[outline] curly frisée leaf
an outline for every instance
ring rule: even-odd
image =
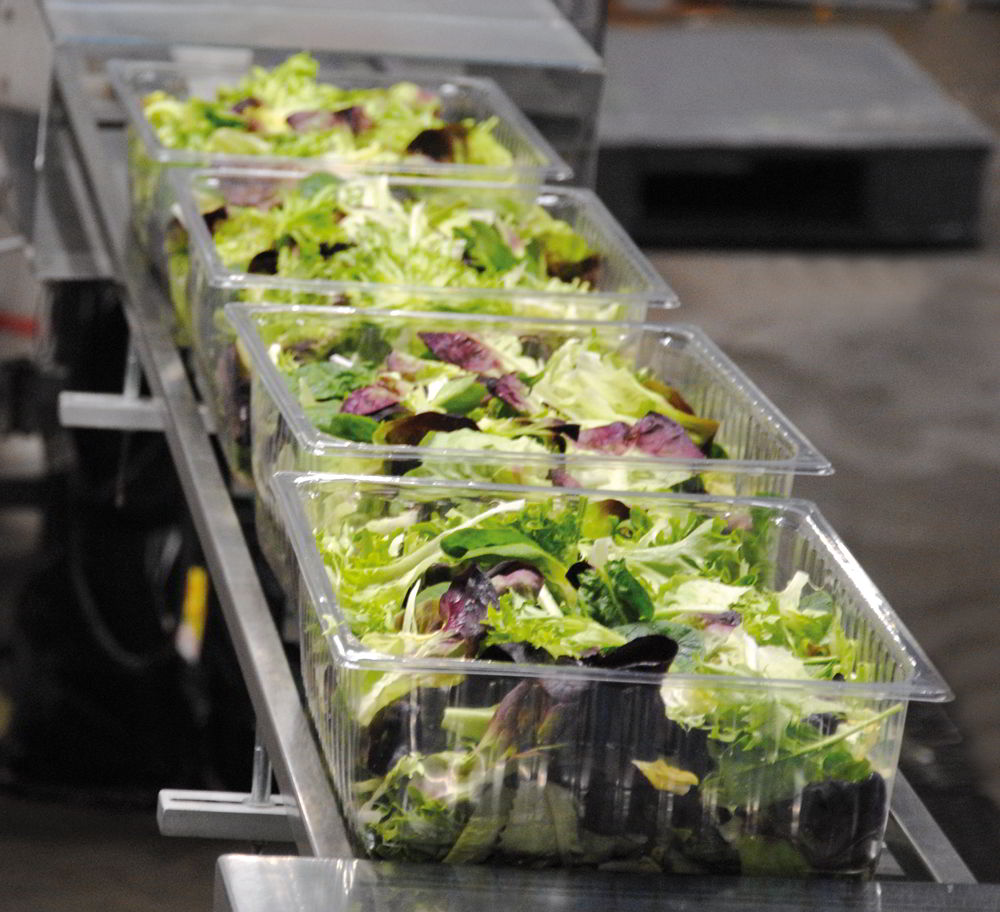
[[[486,646],[505,643],[526,643],[539,649],[543,649],[554,659],[569,656],[577,658],[589,650],[614,649],[627,643],[624,636],[587,617],[568,615],[553,615],[540,610],[530,615],[523,607],[517,607],[512,593],[501,596],[498,605],[488,610],[486,620],[487,630]]]

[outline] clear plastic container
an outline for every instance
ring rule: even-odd
[[[537,291],[524,288],[480,289],[293,278],[235,272],[224,267],[203,216],[204,206],[215,207],[222,187],[228,193],[255,192],[301,181],[306,172],[184,170],[172,175],[181,222],[189,231],[189,274],[183,278],[185,291],[183,299],[190,312],[193,346],[203,374],[212,382],[222,306],[233,301],[275,300],[303,304],[348,303],[413,310],[464,310],[529,317],[574,318],[605,320],[643,320],[649,306],[677,306],[677,298],[592,191],[578,188],[513,186],[509,184],[387,178],[390,191],[395,198],[454,195],[473,208],[491,209],[503,202],[540,206],[552,216],[567,222],[601,258],[600,274],[594,291]],[[358,186],[379,178],[359,177]]]
[[[472,117],[479,121],[494,117],[499,120],[492,134],[513,156],[513,165],[499,174],[496,167],[415,160],[354,164],[332,155],[317,159],[209,153],[164,147],[143,113],[142,98],[160,89],[181,99],[213,96],[218,87],[238,83],[247,72],[241,67],[183,62],[112,60],[107,65],[110,81],[128,117],[129,171],[133,221],[144,243],[156,237],[151,230],[158,199],[162,201],[163,177],[169,168],[222,166],[278,168],[289,166],[323,169],[347,166],[377,172],[446,176],[456,179],[499,180],[508,177],[521,183],[568,179],[573,172],[493,80],[458,76],[325,70],[318,73],[318,80],[347,88],[380,88],[409,81],[442,98],[442,120],[453,122]]]
[[[881,847],[909,700],[946,701],[951,693],[914,640],[814,505],[804,501],[626,493],[613,495],[630,508],[672,512],[680,524],[718,518],[727,530],[753,519],[763,584],[780,591],[800,572],[831,597],[828,636],[848,637],[839,666],[846,680],[717,673],[648,671],[577,664],[534,664],[390,654],[353,634],[340,601],[339,572],[321,557],[316,534],[330,531],[343,543],[372,519],[412,509],[425,515],[467,504],[466,516],[540,498],[561,506],[608,497],[608,492],[462,484],[433,480],[280,473],[272,482],[297,561],[303,683],[312,719],[344,812],[360,852],[399,860],[581,866],[686,873],[871,876]],[[348,550],[341,566],[360,566]]]
[[[261,491],[274,471],[345,471],[347,466],[361,474],[384,474],[391,465],[418,461],[468,473],[470,480],[478,480],[479,467],[499,483],[547,483],[548,472],[561,468],[583,485],[601,478],[600,486],[623,489],[666,488],[699,477],[709,492],[737,495],[789,495],[795,474],[831,474],[831,464],[699,328],[678,324],[521,320],[475,315],[310,307],[231,304],[225,314],[240,340],[220,361],[248,358],[251,377],[252,417],[249,430],[234,412],[224,412],[223,428],[232,428],[245,444],[252,436],[252,470]],[[496,332],[533,337],[553,351],[569,340],[592,342],[637,369],[644,368],[681,393],[696,415],[720,423],[714,438],[729,458],[687,458],[648,456],[634,449],[622,455],[578,450],[572,453],[450,450],[414,446],[353,443],[320,431],[309,419],[277,368],[259,332],[270,325],[287,326],[290,320],[322,331],[368,324],[376,327],[385,340],[415,332]],[[246,469],[246,450],[234,462]],[[241,398],[227,393],[227,403]]]
[[[274,523],[267,483],[274,471],[331,471],[370,475],[398,475],[420,464],[421,470],[443,477],[545,486],[556,483],[628,490],[665,490],[680,484],[722,494],[788,496],[796,474],[828,475],[833,470],[828,460],[698,328],[681,325],[603,323],[583,321],[525,321],[457,314],[414,314],[332,308],[272,307],[233,303],[225,311],[239,338],[239,346],[229,346],[216,360],[227,367],[219,374],[222,409],[218,422],[220,440],[235,472],[244,478],[251,476],[257,491],[256,510],[260,546],[280,579],[287,583],[293,573],[281,562],[285,549],[279,524]],[[595,340],[603,351],[614,353],[636,368],[649,368],[654,376],[680,392],[697,416],[720,422],[714,438],[729,458],[686,458],[649,456],[633,449],[622,455],[579,450],[569,453],[448,449],[414,445],[381,445],[349,442],[316,429],[287,385],[260,334],[269,325],[287,326],[290,317],[300,323],[332,329],[365,323],[376,327],[385,339],[418,331],[495,331],[533,337],[553,351],[568,340]],[[242,360],[249,361],[249,390]]]

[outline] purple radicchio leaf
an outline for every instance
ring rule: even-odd
[[[362,106],[352,106],[337,111],[323,110],[306,110],[294,112],[286,117],[286,122],[296,132],[327,130],[339,125],[348,126],[355,135],[365,130],[370,129],[373,123]]]
[[[682,426],[678,423],[656,412],[649,412],[629,430],[626,436],[626,443],[649,455],[681,458],[704,459],[704,454],[691,440]]]
[[[393,350],[388,356],[386,360],[386,367],[389,371],[397,373],[405,379],[414,379],[421,368],[423,363],[421,359],[415,357],[404,353]]]
[[[213,234],[218,224],[226,219],[228,215],[225,205],[203,214],[203,219],[210,234]]]
[[[574,478],[569,472],[562,468],[555,468],[550,471],[548,476],[553,485],[560,487],[573,487],[577,488],[582,487],[581,483]]]
[[[445,162],[454,161],[455,143],[466,140],[467,130],[460,124],[448,124],[441,128],[431,128],[421,131],[409,144],[406,151],[412,154],[422,155],[434,161]]]
[[[596,287],[600,278],[601,268],[601,259],[599,255],[594,254],[576,262],[551,261],[547,263],[547,272],[552,276],[569,283],[574,279],[579,279]]]
[[[834,735],[842,721],[845,721],[846,716],[842,714],[830,713],[814,713],[806,717],[804,721],[818,729],[820,734],[824,736]]]
[[[529,412],[531,407],[527,398],[529,391],[526,385],[513,373],[508,373],[496,379],[484,377],[485,384],[490,393],[505,402],[516,411],[523,414]]]
[[[276,182],[269,180],[256,180],[240,178],[234,179],[222,179],[219,183],[219,191],[228,204],[236,206],[250,206],[265,210],[269,209],[279,202],[277,192],[278,188]]]
[[[455,364],[467,370],[477,372],[488,372],[502,369],[502,363],[494,352],[471,335],[461,332],[422,332],[418,335],[431,352],[440,360]]]
[[[228,345],[218,361],[215,374],[215,381],[224,403],[226,429],[229,436],[239,447],[249,447],[251,442],[250,429],[250,378],[235,345]]]
[[[487,744],[502,750],[512,746],[521,751],[539,746],[539,729],[551,709],[553,701],[540,681],[526,680],[520,683],[503,698],[495,711],[483,740]]]
[[[590,563],[584,560],[580,560],[571,565],[568,569],[565,575],[567,579],[574,588],[579,588],[580,584],[580,575],[585,571],[594,569]]]
[[[865,780],[855,782],[833,779],[811,783],[803,789],[795,811],[798,825],[794,844],[813,868],[826,871],[859,870],[872,863],[881,839],[888,801],[886,783],[880,774],[872,772]]]
[[[256,108],[261,106],[261,101],[255,97],[251,96],[248,96],[235,103],[231,108],[234,113],[241,114],[250,109]]]
[[[610,498],[596,502],[594,505],[600,516],[613,516],[622,521],[628,520],[631,515],[631,510],[626,504],[619,500]]]
[[[340,242],[329,244],[325,242],[321,242],[319,246],[319,251],[322,257],[328,258],[344,250],[349,249],[355,245],[350,243]]]
[[[292,113],[286,117],[286,122],[295,132],[301,132],[330,129],[338,123],[333,111],[313,110],[304,110]]]
[[[397,403],[400,397],[382,386],[370,385],[352,391],[344,401],[340,412],[361,415],[371,415]]]
[[[548,342],[541,336],[537,335],[526,335],[519,337],[521,345],[522,354],[543,362],[547,362],[552,355],[552,349]]]
[[[374,124],[373,120],[368,116],[363,106],[356,105],[344,109],[338,110],[335,114],[339,123],[346,123],[350,128],[353,134],[357,135],[371,128]]]
[[[523,561],[504,561],[490,568],[487,574],[497,594],[500,595],[511,589],[533,596],[537,595],[544,584],[544,579],[541,573],[532,565]]]
[[[553,434],[560,435],[567,437],[577,443],[581,428],[578,423],[567,423],[554,418],[544,420],[547,427]]]
[[[485,661],[494,661],[513,662],[519,664],[552,664],[552,656],[543,648],[534,646],[525,642],[504,642],[490,645],[479,654],[478,658]]]
[[[610,424],[590,429],[581,429],[577,436],[577,442],[580,447],[621,456],[628,448],[627,437],[631,429],[625,422],[615,422]]]
[[[623,645],[581,660],[584,665],[607,669],[630,670],[662,674],[666,672],[678,652],[678,643],[670,637],[656,634],[634,638]]]
[[[443,623],[443,630],[456,635],[467,641],[470,647],[470,654],[474,651],[476,643],[485,632],[484,622],[489,606],[497,604],[497,594],[493,584],[475,563],[471,564],[454,578],[448,590],[439,599],[439,610]]]
[[[737,530],[750,531],[753,527],[753,518],[749,512],[735,512],[728,515],[725,530],[728,533]]]
[[[434,412],[423,412],[393,420],[385,435],[385,442],[395,445],[419,445],[428,432],[437,431],[447,432],[462,429],[478,430],[476,423],[466,417]]]
[[[251,259],[248,265],[247,272],[251,274],[256,274],[275,275],[278,270],[278,251],[274,249],[269,249],[258,253]]]
[[[738,611],[728,611],[717,614],[709,613],[701,614],[704,630],[710,630],[717,633],[726,634],[738,626],[742,623],[742,614]]]
[[[367,416],[378,422],[388,421],[411,414],[405,407],[397,403],[371,413]]]

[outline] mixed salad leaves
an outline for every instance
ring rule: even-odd
[[[462,288],[470,293],[450,300],[407,291],[381,293],[379,307],[414,310],[451,310],[531,317],[621,319],[624,306],[616,301],[587,300],[600,286],[604,259],[572,226],[525,196],[460,186],[449,188],[393,187],[386,177],[340,179],[328,173],[315,173],[296,182],[221,180],[218,191],[199,191],[199,206],[223,266],[230,271],[292,279],[418,287],[429,289]],[[190,326],[190,304],[186,296],[190,257],[188,232],[176,219],[167,230],[165,244],[173,301],[181,327]],[[324,305],[349,303],[366,307],[371,297],[354,288],[334,295],[296,289],[253,286],[240,292],[242,300]],[[539,292],[542,297],[513,298],[495,293],[511,291]]]
[[[764,874],[871,871],[887,814],[886,784],[874,759],[887,723],[902,707],[822,693],[816,681],[873,681],[876,665],[846,633],[838,603],[799,571],[778,587],[770,585],[774,514],[769,510],[722,514],[683,506],[568,497],[544,499],[410,499],[363,492],[321,508],[315,536],[347,627],[367,651],[417,660],[461,660],[423,670],[359,671],[328,695],[354,728],[353,815],[368,850],[377,857],[455,863],[495,859],[522,864],[584,864],[657,870]],[[612,681],[594,679],[610,669],[620,674]]]
[[[384,88],[343,88],[317,80],[318,62],[306,52],[292,55],[273,69],[255,67],[237,84],[218,88],[214,98],[179,98],[159,89],[142,98],[142,109],[160,142],[168,148],[220,154],[334,158],[339,161],[367,164],[417,161],[509,167],[513,162],[511,152],[494,137],[497,118],[446,120],[442,115],[442,97],[406,81]]]
[[[550,215],[543,207],[513,194],[498,194],[470,188],[394,190],[386,177],[343,179],[320,171],[291,184],[234,180],[220,183],[220,195],[203,203],[203,214],[222,263],[230,270],[290,278],[480,289],[520,289],[550,292],[587,292],[597,287],[602,259],[568,223]],[[307,301],[297,294],[294,303],[322,303],[321,299]]]
[[[421,447],[424,464],[408,460],[390,473],[529,484],[604,487],[638,483],[619,457],[638,460],[649,469],[650,482],[660,488],[680,485],[686,490],[705,491],[702,476],[691,465],[726,456],[715,440],[719,422],[696,414],[681,393],[645,367],[637,367],[617,335],[546,330],[526,334],[503,324],[475,324],[470,332],[439,321],[388,320],[379,325],[361,318],[310,319],[298,312],[260,312],[254,319],[260,338],[308,418],[319,431],[353,442]],[[468,454],[469,459],[442,458],[457,451]],[[650,457],[670,461],[646,465]],[[496,459],[498,451],[511,458]]]

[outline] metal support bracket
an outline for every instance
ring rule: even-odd
[[[58,397],[59,420],[64,427],[76,427],[109,430],[150,431],[165,431],[167,424],[167,414],[163,400],[157,397],[145,397],[72,391],[62,391]],[[207,432],[214,433],[214,423],[206,407],[202,404],[198,409]]]
[[[976,879],[905,777],[900,773],[895,780],[892,801],[892,817],[904,837],[913,848],[913,852],[932,880],[941,883],[964,884],[976,883]]]
[[[258,729],[255,735],[251,790],[250,794],[227,792],[179,790],[160,790],[158,798],[157,819],[161,835],[172,836],[247,840],[253,842],[294,842],[288,814],[298,812],[295,802],[272,794],[272,767]]]
[[[160,833],[166,836],[235,840],[239,841],[293,843],[294,839],[289,818],[289,813],[295,813],[295,802],[280,795],[275,795],[262,802],[255,801],[252,794],[233,792],[163,789],[158,794],[157,821]]]

